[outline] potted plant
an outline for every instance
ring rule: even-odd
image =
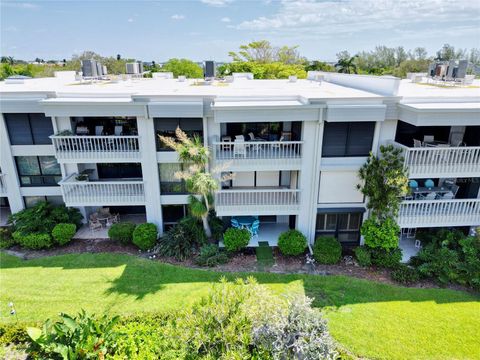
[[[57,133],[56,132],[56,136],[72,136],[73,134],[71,130],[63,130]]]
[[[78,175],[74,178],[78,181],[88,181],[89,179],[89,178],[88,174],[84,173],[82,173]]]

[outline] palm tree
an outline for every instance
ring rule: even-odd
[[[354,56],[350,58],[343,58],[339,59],[337,63],[336,62],[335,67],[339,73],[345,73],[349,74],[353,73],[357,74],[357,67],[355,63],[356,56]]]
[[[189,195],[189,207],[192,215],[202,220],[205,233],[208,238],[211,238],[212,234],[208,220],[209,212],[213,205],[213,198],[212,194],[218,189],[218,184],[210,172],[207,172],[207,165],[209,157],[209,149],[204,146],[200,138],[195,136],[191,140],[180,128],[176,128],[176,139],[169,137],[159,136],[160,140],[178,153],[179,158],[182,163],[189,165],[187,170],[178,172],[174,175],[178,178],[185,180],[188,191],[194,195]]]

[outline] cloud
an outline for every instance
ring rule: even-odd
[[[185,19],[185,15],[179,14],[175,14],[171,16],[171,19],[176,20],[183,20]]]
[[[221,22],[223,22],[227,23],[231,22],[231,19],[228,17],[223,17],[222,19],[221,17]]]
[[[37,4],[25,2],[19,2],[7,1],[4,1],[0,2],[2,6],[13,8],[22,9],[31,10],[39,8],[39,7]]]
[[[402,0],[362,0],[328,1],[305,0],[282,0],[276,13],[270,16],[262,16],[241,22],[236,28],[240,30],[248,30],[266,33],[276,32],[285,34],[300,33],[308,35],[330,35],[339,36],[366,31],[391,31],[400,28],[410,29],[414,26],[419,28],[419,36],[424,29],[441,27],[445,30],[462,22],[476,24],[480,21],[480,6],[478,2],[467,0]]]
[[[134,22],[134,19],[132,18],[128,18],[127,21],[128,22],[130,23]]]
[[[221,7],[225,6],[230,3],[234,1],[232,0],[200,0],[202,3],[207,5],[217,7]]]

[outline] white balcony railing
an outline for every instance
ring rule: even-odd
[[[76,174],[74,174],[59,183],[61,186],[64,201],[67,206],[93,206],[116,205],[145,205],[144,185],[144,181],[126,179],[111,181],[79,181],[75,180]]]
[[[7,190],[5,178],[5,174],[0,174],[0,194],[6,194]]]
[[[50,136],[55,149],[57,159],[60,161],[83,161],[87,160],[112,161],[122,161],[135,160],[140,158],[139,136]]]
[[[480,199],[453,199],[451,200],[411,200],[403,201],[400,206],[398,220],[400,227],[405,228],[449,226],[475,226],[480,225]]]
[[[300,166],[301,164],[303,141],[248,141],[240,143],[230,142],[213,142],[213,157],[217,163],[227,163],[232,168],[246,166],[265,166],[269,168],[277,166]]]
[[[403,149],[405,161],[405,165],[409,170],[409,175],[411,178],[418,177],[461,177],[480,176],[480,147],[426,147],[410,148],[395,142],[394,145]]]
[[[220,190],[215,193],[215,208],[218,214],[222,216],[233,215],[264,215],[273,214],[277,215],[290,214],[294,214],[298,212],[300,207],[300,190],[296,189],[274,188],[263,189],[255,188],[244,188],[240,189]]]

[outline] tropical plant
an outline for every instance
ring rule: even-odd
[[[339,73],[345,73],[349,74],[353,73],[357,74],[357,67],[355,63],[356,57],[357,56],[352,56],[354,57],[344,58],[340,58],[335,65],[335,67]]]
[[[14,245],[15,243],[14,239],[12,237],[11,227],[4,227],[0,229],[0,249],[5,249],[10,247]]]
[[[135,229],[136,225],[130,222],[119,222],[121,223],[116,223],[111,226],[108,231],[108,235],[110,239],[117,241],[125,245],[132,243],[133,237],[133,233]]]
[[[409,285],[418,282],[420,278],[418,271],[416,269],[409,266],[405,264],[398,264],[392,271],[390,275],[393,280],[402,284]]]
[[[218,245],[214,244],[208,244],[201,247],[198,255],[195,261],[197,265],[204,266],[212,267],[221,264],[227,263],[229,259],[225,252],[220,251]]]
[[[369,249],[365,246],[360,246],[355,248],[354,253],[355,251],[355,256],[357,260],[359,265],[367,267],[371,265],[371,254]]]
[[[133,233],[132,242],[138,247],[142,250],[147,250],[153,248],[157,241],[158,233],[157,226],[152,223],[146,223],[137,225]]]
[[[291,229],[287,231],[280,234],[278,241],[278,246],[281,253],[285,255],[296,256],[304,253],[307,247],[307,240],[305,236],[299,231],[294,229]]]
[[[373,216],[363,222],[361,229],[361,233],[364,237],[365,245],[371,248],[381,248],[386,250],[398,248],[400,228],[393,217],[384,218],[383,221],[377,219],[377,218]]]
[[[109,354],[113,354],[115,347],[117,341],[121,335],[113,329],[119,319],[118,315],[112,318],[105,315],[101,318],[97,318],[88,314],[83,310],[76,316],[71,316],[64,313],[60,314],[60,320],[53,322],[49,319],[44,323],[42,328],[26,328],[32,342],[28,352],[37,358],[60,359],[66,359],[70,360],[79,359],[104,359]]]
[[[247,229],[229,228],[225,231],[223,238],[224,243],[225,247],[228,251],[235,252],[240,250],[244,248],[248,245],[251,236],[249,231]]]
[[[51,247],[53,244],[50,234],[46,233],[32,233],[24,234],[18,231],[14,231],[12,235],[15,242],[16,243],[25,248],[35,250],[47,248]]]
[[[315,60],[313,61],[308,63],[305,67],[305,71],[320,71],[331,72],[335,72],[335,67],[325,62]]]
[[[367,206],[373,216],[380,220],[390,217],[396,217],[402,197],[409,193],[407,171],[404,167],[404,160],[400,149],[389,145],[380,147],[380,155],[376,156],[375,154],[371,153],[365,164],[361,167],[358,173],[359,178],[362,180],[362,184],[358,184],[357,187],[368,199]]]
[[[342,251],[341,245],[335,237],[329,236],[319,236],[315,241],[313,249],[313,254],[314,258],[318,263],[323,264],[335,264],[339,262],[341,257]]]
[[[399,247],[386,250],[388,249],[380,248],[374,248],[370,249],[372,264],[378,267],[383,268],[388,268],[393,269],[397,267],[402,259],[402,251]]]
[[[64,245],[71,241],[77,230],[76,229],[76,224],[60,223],[56,225],[55,226],[52,231],[52,236],[56,243],[60,245]]]

